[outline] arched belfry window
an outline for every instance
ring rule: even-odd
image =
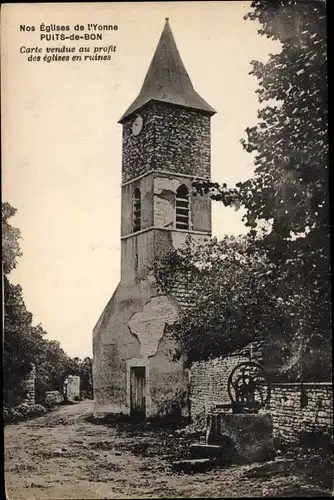
[[[140,188],[136,187],[133,194],[133,232],[138,232],[141,228],[141,193]]]
[[[185,185],[181,185],[176,192],[176,229],[189,229],[190,223],[190,207],[189,190]]]

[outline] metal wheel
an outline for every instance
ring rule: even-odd
[[[246,407],[259,409],[265,407],[269,401],[270,397],[271,388],[264,369],[260,363],[250,361],[239,363],[232,371],[228,380],[228,393],[232,403],[240,403]]]

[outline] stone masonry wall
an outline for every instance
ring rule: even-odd
[[[155,160],[155,170],[167,170],[176,174],[181,173],[195,176],[209,177],[211,168],[210,121],[210,117],[199,111],[179,108],[174,106],[167,106],[161,103],[155,103],[155,110],[156,119],[155,128],[156,139]]]
[[[25,393],[24,403],[31,405],[35,405],[35,389],[36,373],[36,369],[35,365],[31,364],[31,370],[26,379],[24,382],[23,388]]]
[[[300,431],[312,432],[318,430],[325,430],[333,427],[333,392],[331,383],[297,383],[290,383],[272,384],[271,398],[268,407],[260,412],[268,412],[272,415],[274,435],[283,441],[292,443],[298,441]],[[204,413],[206,414],[214,408],[216,404],[229,404],[230,400],[227,391],[227,384],[229,375],[234,366],[240,362],[249,361],[246,348],[237,355],[193,364],[191,369],[190,394],[191,415],[193,419]],[[259,360],[260,353],[254,352],[258,355],[253,356],[253,360]]]
[[[63,402],[64,401],[64,397],[62,393],[56,390],[52,390],[54,391],[46,391],[44,397],[44,402],[47,404],[58,404]]]
[[[138,113],[144,118],[144,125],[140,134],[135,137],[132,133],[132,124],[135,116],[130,116],[123,125],[122,181],[126,182],[151,170],[175,172],[175,174],[185,174],[193,176],[210,177],[210,117],[200,111],[186,109],[153,101],[142,108]]]
[[[68,400],[74,400],[74,398],[79,398],[80,396],[80,377],[78,376],[73,375],[69,375],[68,378],[67,392],[67,396]]]
[[[302,389],[302,383],[286,383],[282,384],[273,384],[270,403],[266,409],[261,411],[271,412],[272,417],[275,437],[280,437],[282,441],[291,442],[297,441],[300,431],[311,432],[315,430],[325,430],[333,427],[333,392],[331,383],[304,383]]]
[[[191,368],[190,391],[190,399],[191,417],[195,418],[204,412],[207,414],[216,404],[230,404],[230,399],[227,390],[227,384],[229,375],[232,370],[238,363],[249,360],[247,356],[241,355],[224,358],[217,358],[213,360],[203,362],[203,361],[194,363]]]

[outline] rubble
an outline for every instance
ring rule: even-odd
[[[183,428],[177,430],[176,432],[181,435],[195,435],[205,437],[206,431],[206,416],[205,412],[201,412],[203,413],[198,414],[190,424]]]
[[[4,407],[3,411],[4,423],[15,423],[26,419],[43,415],[47,411],[45,407],[39,404],[34,404],[34,405],[23,403],[16,407],[10,408]]]

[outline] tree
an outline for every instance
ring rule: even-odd
[[[19,229],[12,226],[8,223],[8,219],[12,217],[16,214],[17,210],[13,207],[7,202],[2,202],[2,235],[3,239],[2,244],[2,254],[3,274],[8,275],[16,266],[17,259],[22,255],[20,248],[19,241],[21,237]]]
[[[39,401],[43,401],[45,392],[49,390],[57,390],[63,393],[63,382],[67,375],[72,373],[73,364],[68,356],[61,347],[59,342],[55,340],[50,340],[44,339],[43,342],[41,351],[36,362],[36,396]]]
[[[263,28],[260,32],[270,38],[279,39],[283,50],[264,64],[253,62],[253,73],[259,80],[258,96],[261,103],[273,99],[279,102],[274,106],[268,105],[259,111],[259,124],[247,130],[248,139],[242,142],[246,150],[255,153],[255,176],[249,181],[239,186],[241,198],[247,210],[247,224],[255,229],[258,219],[272,220],[272,230],[263,241],[272,261],[276,263],[276,275],[285,270],[295,282],[296,292],[303,296],[299,318],[298,333],[303,339],[304,357],[309,358],[312,351],[319,356],[319,348],[329,363],[331,350],[330,315],[329,208],[327,109],[326,8],[325,2],[278,1],[273,3],[263,0],[252,2],[254,11],[248,15],[249,19],[259,21]],[[296,234],[301,236],[292,242],[290,237]]]
[[[175,297],[182,306],[178,322],[169,329],[178,344],[173,357],[178,359],[185,354],[189,364],[195,361],[211,359],[221,356],[227,356],[255,341],[267,341],[267,353],[271,350],[271,362],[267,369],[281,372],[294,353],[289,347],[292,340],[293,325],[301,297],[295,291],[294,283],[286,276],[282,276],[282,280],[273,279],[273,265],[262,248],[253,244],[247,235],[237,237],[225,237],[221,242],[216,239],[193,248],[190,243],[177,251],[171,251],[155,262],[154,270],[158,286],[164,291]],[[280,358],[273,363],[272,347],[274,342],[280,344]],[[181,301],[178,295],[181,283],[184,289]]]
[[[22,287],[18,285],[13,285],[9,280],[8,276],[12,270],[16,268],[17,260],[22,254],[20,250],[19,241],[21,237],[19,229],[10,225],[8,220],[16,214],[16,209],[6,202],[2,206],[3,256],[4,312],[4,382],[4,396],[6,404],[16,404],[24,394],[22,385],[31,369],[31,365],[35,363],[36,371],[36,396],[39,401],[43,402],[45,391],[50,390],[58,390],[62,392],[64,379],[70,374],[82,376],[84,386],[89,391],[91,364],[90,358],[86,358],[83,362],[77,357],[71,359],[61,347],[59,341],[45,339],[46,334],[41,324],[34,326],[32,322],[33,316],[27,309],[24,301]]]
[[[273,39],[279,39],[283,48],[279,54],[271,55],[267,63],[252,61],[252,74],[258,79],[259,87],[257,91],[260,104],[268,101],[276,103],[262,107],[258,113],[258,125],[246,128],[247,140],[241,140],[246,152],[255,153],[255,175],[245,182],[237,184],[236,189],[228,189],[226,184],[196,184],[200,189],[211,189],[213,199],[220,200],[227,204],[242,204],[247,210],[244,223],[255,232],[260,220],[273,221],[269,240],[288,240],[292,234],[310,234],[309,239],[314,235],[318,247],[327,249],[329,230],[327,106],[326,23],[326,7],[323,1],[308,2],[292,0],[257,0],[252,2],[253,12],[247,15],[245,19],[258,20],[263,26],[259,33]]]
[[[20,250],[19,241],[21,236],[19,230],[9,224],[8,219],[14,216],[17,210],[5,201],[2,206],[3,255],[2,259],[3,269],[4,311],[4,340],[3,345],[4,353],[3,364],[4,386],[4,398],[5,402],[14,402],[22,396],[22,384],[31,369],[31,364],[35,362],[36,358],[40,353],[42,339],[45,332],[38,326],[34,327],[32,324],[32,315],[26,308],[23,297],[21,285],[12,285],[7,277],[16,266],[17,260],[22,254]]]
[[[291,0],[254,0],[252,4],[253,11],[244,18],[258,21],[262,26],[258,33],[280,41],[282,48],[280,54],[272,55],[265,64],[253,60],[251,73],[258,79],[259,87],[257,92],[262,106],[258,113],[258,125],[246,129],[247,138],[241,141],[246,151],[255,155],[255,172],[252,178],[229,189],[226,184],[208,183],[196,183],[194,187],[199,193],[210,191],[213,199],[222,201],[226,205],[244,206],[246,210],[245,223],[250,229],[249,235],[257,246],[263,249],[269,261],[273,263],[272,279],[282,283],[283,301],[288,306],[293,288],[284,286],[282,277],[287,277],[294,287],[295,294],[300,297],[293,327],[296,334],[302,341],[301,354],[309,369],[321,376],[319,369],[319,358],[323,359],[321,370],[323,375],[330,376],[331,356],[330,311],[331,297],[330,284],[329,236],[328,155],[327,114],[326,6],[324,1],[306,2]],[[262,232],[262,220],[270,223],[270,231]]]
[[[45,333],[40,326],[34,327],[32,324],[32,317],[31,313],[27,311],[22,295],[22,288],[18,285],[12,285],[5,275],[4,280],[4,340],[3,344],[4,354],[3,362],[4,394],[4,399],[15,401],[23,395],[22,390],[22,384],[31,369],[31,364],[35,363],[42,350],[42,343]]]
[[[243,308],[251,305],[252,296],[244,293],[244,285],[252,283],[252,292],[259,307],[260,326],[267,332],[281,330],[283,337],[291,340],[289,368],[299,367],[299,374],[313,379],[324,379],[331,376],[330,293],[328,169],[326,34],[326,7],[324,2],[304,2],[293,0],[254,0],[252,4],[253,11],[244,18],[257,21],[263,26],[258,33],[281,42],[281,52],[270,56],[267,63],[252,61],[252,73],[258,80],[259,111],[257,125],[246,128],[247,138],[241,140],[245,150],[254,155],[255,171],[253,177],[231,189],[224,183],[194,182],[195,195],[210,192],[212,199],[237,207],[243,206],[246,210],[244,221],[249,230],[246,244],[248,257],[247,266],[237,269],[230,257],[212,268],[208,276],[201,275],[203,301],[197,296],[191,318],[182,317],[183,327],[189,342],[182,346],[196,358],[204,358],[230,350],[231,343],[227,328],[220,328],[220,336],[214,333],[220,313],[223,318],[230,312],[232,329],[238,335],[232,339],[236,347],[258,330],[253,307],[249,309],[252,319],[246,317]],[[221,247],[215,247],[218,253],[230,255],[231,243],[226,240]],[[259,274],[257,255],[262,259],[268,272]],[[241,301],[241,313],[230,305],[234,301]],[[173,256],[165,269],[170,269],[171,262],[180,264],[178,257]],[[265,284],[271,294],[262,294],[261,283]],[[181,266],[185,266],[185,257],[192,262],[193,257],[183,255]],[[205,301],[209,293],[214,299],[210,302]],[[201,257],[211,262],[212,256]],[[229,301],[222,295],[229,294]],[[225,281],[224,272],[230,279]],[[178,329],[179,339],[183,335]],[[239,255],[240,249],[233,249]],[[192,339],[191,329],[195,332]]]

